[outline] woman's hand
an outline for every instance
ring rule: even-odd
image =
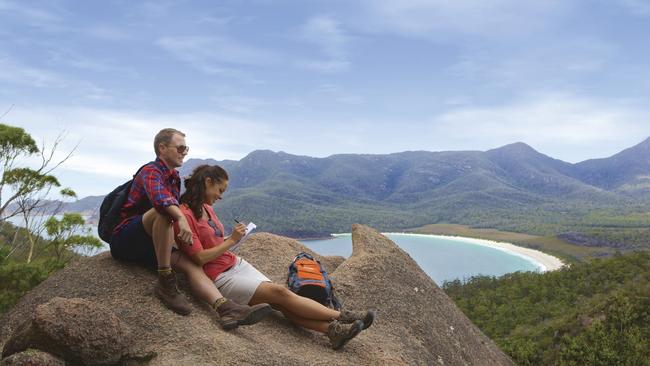
[[[235,243],[237,243],[246,233],[246,227],[245,225],[240,223],[234,227],[230,237],[233,241]]]

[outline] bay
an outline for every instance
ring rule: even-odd
[[[395,233],[384,234],[401,248],[407,252],[432,279],[436,284],[441,285],[445,281],[449,281],[457,279],[464,280],[476,275],[500,276],[509,273],[519,271],[529,271],[538,272],[542,269],[538,264],[531,260],[509,252],[474,243],[461,241],[457,238],[449,239],[443,237],[431,235],[419,235]],[[306,240],[300,241],[311,249],[322,255],[340,255],[348,258],[352,252],[352,245],[351,234],[335,234],[334,238],[322,240]]]
[[[441,285],[445,281],[457,279],[465,280],[475,275],[483,275],[498,276],[517,271],[540,271],[539,265],[533,261],[509,252],[474,243],[461,241],[457,238],[452,239],[431,235],[388,233],[386,236],[407,252],[430,277],[436,284]],[[339,255],[348,258],[352,252],[352,245],[351,234],[334,234],[334,238],[321,240],[301,240],[301,242],[311,249],[322,255]],[[86,248],[73,248],[77,253],[85,255],[94,255],[109,249],[107,243],[101,248],[90,249]],[[92,235],[97,236],[96,225],[86,225]],[[15,217],[7,220],[19,226],[23,226],[19,219]],[[55,217],[60,218],[61,214]]]

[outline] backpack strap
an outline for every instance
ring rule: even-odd
[[[141,166],[136,172],[133,176],[133,179],[135,179],[135,178],[140,172],[144,167],[152,163],[154,163],[154,161],[151,161]]]
[[[297,261],[298,259],[305,258],[312,260],[315,260],[311,255],[305,252],[300,252],[293,260],[293,262]],[[319,264],[320,262],[316,260]]]

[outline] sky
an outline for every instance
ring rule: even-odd
[[[61,134],[64,138],[55,157],[61,157],[76,147],[72,157],[55,172],[62,184],[73,188],[81,196],[105,194],[130,177],[141,164],[154,158],[152,138],[161,128],[172,127],[187,133],[188,158],[241,159],[254,150],[265,149],[315,157],[344,153],[382,154],[405,151],[487,150],[520,141],[549,156],[572,163],[611,156],[650,137],[650,47],[650,0],[455,0],[345,0],[134,1],[0,0],[0,122],[23,128],[48,149]],[[35,164],[34,157],[22,163]]]

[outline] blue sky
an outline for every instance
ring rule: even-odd
[[[473,1],[408,0],[382,1],[292,1],[272,0],[234,1],[0,1],[0,115],[11,108],[1,122],[22,127],[38,140],[50,143],[63,131],[67,131],[61,153],[80,143],[72,158],[57,172],[62,183],[75,189],[80,196],[103,194],[128,177],[142,163],[153,157],[152,138],[159,129],[172,126],[186,132],[191,158],[240,159],[255,149],[264,149],[320,157],[341,153],[387,153],[411,150],[485,150],[521,140],[551,157],[571,162],[609,156],[650,137],[650,54],[647,37],[650,32],[650,0],[573,0],[530,2],[514,0]]]

